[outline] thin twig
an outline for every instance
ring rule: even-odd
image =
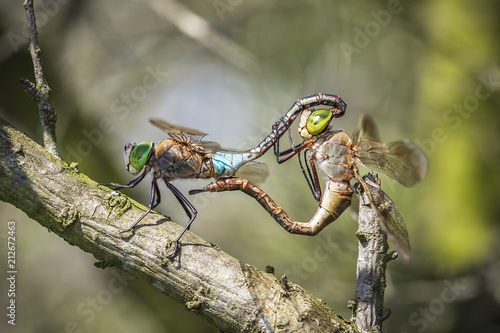
[[[359,242],[359,251],[357,265],[357,277],[354,306],[352,306],[355,317],[355,322],[360,332],[381,332],[382,322],[390,315],[390,310],[384,310],[384,295],[386,284],[385,274],[387,261],[395,258],[395,253],[387,254],[388,249],[387,236],[380,226],[377,215],[370,206],[367,195],[363,192],[360,193],[358,228],[357,235]]]
[[[33,0],[25,0],[23,4],[25,11],[26,11],[30,38],[30,44],[29,48],[34,68],[35,79],[36,85],[25,79],[20,79],[21,83],[26,91],[30,94],[30,97],[38,102],[39,113],[43,134],[43,140],[45,149],[55,156],[58,156],[55,129],[55,125],[57,118],[55,111],[51,106],[48,100],[49,99],[50,89],[44,77],[41,58],[41,52],[38,41],[38,33],[36,25],[36,20],[34,11]]]

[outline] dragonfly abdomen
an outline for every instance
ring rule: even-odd
[[[350,185],[348,181],[327,181],[323,196],[320,203],[320,207],[326,210],[332,214],[335,219],[341,215],[345,209],[349,207],[351,203],[351,197],[354,192]]]
[[[241,166],[255,158],[255,154],[247,152],[241,152],[243,153],[235,152],[218,151],[213,153],[212,158],[213,173],[212,177],[216,179],[223,178],[232,177]]]
[[[329,224],[337,219],[340,215],[351,204],[351,197],[353,192],[348,182],[328,182],[320,205],[312,219],[308,222],[299,222],[293,221],[283,209],[279,206],[262,190],[247,180],[242,178],[229,178],[216,181],[208,185],[202,190],[189,191],[193,194],[206,191],[212,192],[229,191],[239,190],[252,197],[257,200],[262,207],[266,209],[275,220],[287,231],[293,234],[300,234],[313,236],[317,234]]]

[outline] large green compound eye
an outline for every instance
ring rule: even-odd
[[[314,111],[308,118],[306,126],[307,131],[312,135],[320,134],[328,125],[332,117],[332,113],[330,110],[322,109]]]
[[[153,147],[153,142],[151,141],[147,141],[141,143],[134,147],[130,153],[129,160],[132,167],[137,170],[141,170],[145,165],[147,162]]]

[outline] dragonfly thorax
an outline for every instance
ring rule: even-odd
[[[354,160],[353,142],[347,133],[341,130],[330,131],[320,135],[311,148],[312,151],[311,156],[328,179],[335,181],[348,181],[354,177],[354,169],[356,166]]]
[[[207,169],[206,165],[208,162],[205,154],[200,151],[200,149],[193,149],[195,144],[185,143],[180,143],[172,139],[167,139],[160,142],[156,148],[155,153],[156,159],[153,166],[160,173],[170,179],[179,178],[193,178],[197,177],[202,178],[207,178],[211,175],[203,175],[203,171]]]

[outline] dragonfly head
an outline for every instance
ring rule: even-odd
[[[124,159],[127,169],[131,174],[135,175],[139,173],[144,167],[148,161],[153,151],[154,145],[153,141],[148,141],[137,144],[133,143],[125,144],[124,151]]]
[[[321,133],[328,128],[328,126],[333,117],[332,110],[321,109],[317,110],[311,110],[307,109],[302,112],[300,119],[299,126],[299,133],[302,138],[306,140],[312,137]]]

